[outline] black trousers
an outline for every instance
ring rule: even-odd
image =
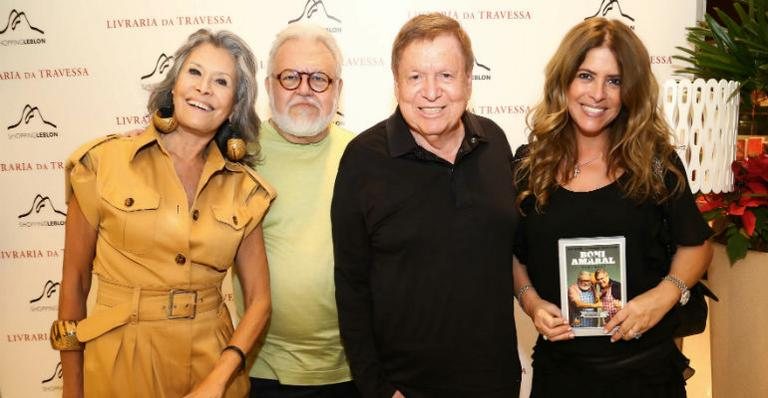
[[[352,381],[326,385],[310,386],[303,386],[285,385],[281,384],[276,380],[255,378],[251,377],[250,380],[251,384],[250,397],[253,398],[360,398],[360,394]]]
[[[534,349],[531,398],[558,398],[578,395],[593,398],[686,398],[686,392],[683,371],[687,366],[687,361],[671,340],[660,343],[654,347],[636,354],[613,358],[597,357],[593,358],[567,357],[540,346]]]

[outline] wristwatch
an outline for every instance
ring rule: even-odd
[[[680,290],[681,296],[679,302],[680,305],[683,306],[687,304],[690,298],[690,292],[686,284],[680,279],[668,273],[663,279],[672,283]]]

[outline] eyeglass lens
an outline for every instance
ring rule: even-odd
[[[288,69],[281,72],[276,76],[282,87],[288,90],[295,90],[300,86],[303,76],[307,75],[309,85],[312,90],[318,93],[326,91],[331,84],[332,80],[329,76],[322,72],[311,72],[313,73],[295,71],[295,70]]]

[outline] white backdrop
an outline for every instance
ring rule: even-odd
[[[159,80],[167,70],[168,58],[189,34],[199,28],[228,29],[244,37],[260,60],[259,81],[263,82],[265,59],[275,33],[292,20],[307,20],[322,25],[335,34],[344,54],[344,85],[338,123],[357,133],[388,116],[394,108],[393,87],[389,66],[391,42],[402,23],[415,14],[436,11],[459,19],[472,38],[476,58],[471,106],[476,113],[492,118],[505,130],[513,149],[526,140],[525,111],[539,99],[544,66],[564,33],[577,22],[597,14],[619,19],[632,26],[649,48],[655,73],[660,81],[672,74],[674,47],[685,43],[685,26],[693,25],[703,6],[703,0],[421,0],[356,1],[350,0],[282,0],[275,2],[236,0],[135,0],[127,1],[105,0],[0,0],[0,186],[2,198],[0,213],[0,398],[59,396],[62,385],[58,354],[48,347],[48,329],[57,312],[65,214],[63,161],[80,143],[97,136],[139,128],[147,122],[145,85]],[[257,108],[263,119],[269,117],[266,96],[261,83]],[[528,371],[530,347],[523,342],[520,350]]]

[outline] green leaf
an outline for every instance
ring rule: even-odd
[[[710,69],[718,70],[726,73],[723,77],[733,78],[734,76],[738,80],[742,80],[751,74],[749,70],[742,65],[736,63],[731,59],[720,56],[716,56],[705,54],[701,54],[699,63],[700,67]]]
[[[742,28],[727,14],[723,12],[719,9],[715,7],[715,11],[722,22],[723,22],[729,33],[733,37],[738,37],[742,35]],[[743,19],[740,21],[744,21]]]
[[[747,20],[751,19],[748,14],[744,10],[742,6],[737,2],[733,2],[733,7],[741,22],[747,21]]]
[[[702,213],[702,217],[703,216],[705,220],[710,221],[723,215],[723,210],[719,209],[714,209]]]
[[[732,265],[737,261],[744,258],[746,256],[749,246],[749,242],[748,238],[737,230],[734,234],[729,227],[726,249],[729,259]]]
[[[746,48],[750,51],[762,50],[763,51],[768,50],[768,43],[761,43],[750,37],[737,37],[735,42],[739,43],[746,44],[748,48]]]
[[[683,52],[692,56],[696,54],[694,50],[686,47],[674,47],[677,49]],[[681,56],[674,56],[679,58]]]
[[[731,38],[728,34],[727,30],[714,20],[714,18],[709,15],[705,15],[705,19],[707,23],[710,28],[715,39],[721,47],[726,48],[735,48],[734,44]]]
[[[676,70],[676,73],[690,73],[697,77],[735,80],[741,82],[740,91],[743,97],[748,100],[750,91],[754,89],[768,89],[768,35],[768,0],[735,0],[733,6],[736,13],[733,18],[716,8],[713,14],[704,16],[704,21],[698,22],[695,26],[687,28],[686,38],[690,48],[676,47],[681,55],[672,57],[684,63],[681,68]],[[718,16],[717,21],[712,15]]]

